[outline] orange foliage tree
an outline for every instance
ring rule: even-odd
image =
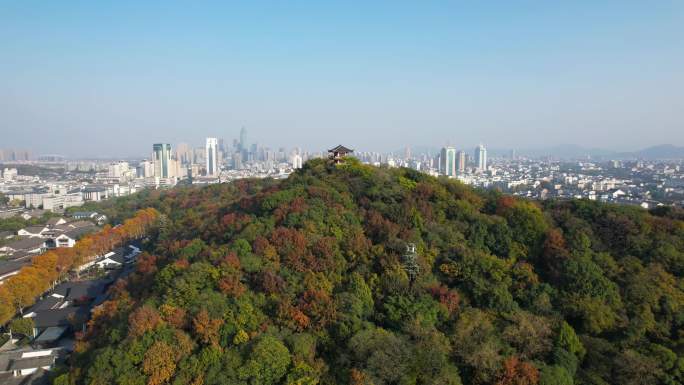
[[[175,354],[173,348],[163,341],[156,341],[145,354],[142,367],[144,372],[148,375],[148,385],[158,385],[166,383],[173,375],[176,369]]]
[[[224,321],[220,319],[212,319],[206,310],[202,309],[193,320],[194,330],[204,344],[210,344],[216,347],[219,347],[219,331]]]
[[[12,318],[16,313],[33,304],[36,298],[45,292],[58,282],[66,278],[68,272],[75,269],[116,247],[122,246],[126,242],[141,238],[152,227],[160,214],[153,208],[146,208],[138,211],[134,217],[125,220],[123,224],[114,227],[106,226],[98,232],[86,236],[79,240],[73,248],[61,248],[49,251],[33,258],[31,264],[21,269],[18,274],[7,279],[0,288],[0,324],[4,324]]]
[[[152,307],[144,305],[129,315],[129,333],[133,336],[141,336],[146,332],[155,328],[162,322],[162,319],[158,312]]]

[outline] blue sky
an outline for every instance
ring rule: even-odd
[[[0,1],[0,147],[30,147],[36,152],[109,156],[146,154],[154,141],[201,143],[205,135],[233,139],[245,125],[252,140],[267,145],[321,149],[339,142],[361,149],[392,150],[408,145],[454,145],[468,148],[482,141],[491,147],[529,148],[569,143],[613,149],[633,149],[660,143],[684,145],[684,1],[587,1],[545,2],[541,1],[435,2],[398,1],[378,2],[259,1],[241,2],[165,2]]]

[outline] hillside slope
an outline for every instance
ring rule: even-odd
[[[96,313],[87,333],[80,337],[69,370],[58,377],[55,383],[98,384],[535,384],[673,384],[684,382],[684,224],[679,213],[664,209],[654,215],[635,208],[604,205],[585,201],[533,203],[490,192],[477,192],[452,180],[438,179],[406,169],[384,169],[361,165],[352,160],[336,168],[316,159],[283,182],[244,180],[235,183],[148,193],[118,201],[114,207],[121,212],[153,205],[163,216],[131,278],[116,284],[110,299]],[[416,245],[416,254],[406,253],[408,243]]]

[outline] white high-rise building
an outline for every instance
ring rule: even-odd
[[[136,168],[136,176],[139,178],[147,178],[154,177],[154,161],[144,160],[139,163],[139,164]]]
[[[445,147],[441,149],[440,160],[440,171],[443,175],[450,176],[456,176],[456,149],[452,147]]]
[[[4,181],[11,181],[15,179],[17,177],[18,173],[16,168],[5,168],[3,173],[2,173]]]
[[[302,168],[302,162],[303,164],[302,156],[296,153],[292,155],[291,160],[292,167],[295,169],[299,169]]]
[[[130,175],[130,167],[128,162],[122,161],[117,162],[113,162],[108,165],[108,177],[113,178],[128,178]]]
[[[475,161],[477,165],[477,169],[482,172],[487,170],[487,151],[484,145],[480,144],[475,150]]]
[[[219,172],[218,153],[218,142],[217,138],[206,138],[205,154],[206,170],[208,176],[218,176]]]

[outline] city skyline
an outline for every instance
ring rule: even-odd
[[[548,4],[494,2],[485,4],[361,3],[318,4],[312,1],[289,5],[266,2],[243,4],[167,4],[163,6],[125,2],[105,4],[6,4],[0,19],[3,53],[12,60],[0,61],[0,133],[4,147],[31,148],[34,153],[113,157],[145,154],[149,143],[179,143],[193,137],[235,138],[243,125],[250,130],[250,142],[321,150],[332,143],[354,143],[357,147],[389,152],[409,144],[440,147],[452,141],[469,148],[483,141],[491,148],[535,148],[551,145],[574,144],[626,151],[661,143],[684,145],[681,111],[684,107],[684,49],[680,43],[684,30],[684,3],[667,1]]]
[[[565,152],[569,150],[573,151],[605,155],[634,153],[653,148],[668,146],[680,149],[684,152],[684,144],[659,142],[654,142],[631,146],[600,146],[595,144],[581,145],[575,142],[563,143],[559,142],[542,145],[530,145],[513,146],[504,144],[500,146],[487,144],[488,149],[492,150],[498,155],[514,151],[519,152],[523,155],[544,156],[553,156],[556,151]],[[126,148],[118,148],[110,147],[110,152],[98,151],[94,153],[86,151],[79,151],[72,154],[59,151],[55,148],[49,148],[44,151],[39,151],[40,147],[32,146],[13,146],[10,137],[8,142],[0,146],[0,161],[4,160],[1,151],[16,154],[17,160],[30,158],[35,159],[39,157],[62,157],[66,159],[144,159],[149,157],[149,143],[137,143],[136,147],[145,147],[139,152],[126,151]],[[362,147],[361,150],[382,153],[399,154],[409,149],[420,149],[422,153],[437,154],[445,147],[452,147],[459,151],[471,149],[484,143],[481,139],[471,142],[459,142],[453,139],[446,139],[441,141],[424,141],[416,143],[404,143],[392,148],[381,144],[372,144],[368,147]],[[202,135],[198,134],[173,140],[163,139],[153,140],[154,143],[169,143],[175,146],[189,146],[190,150],[206,146],[206,139],[211,138],[228,143],[234,142],[240,144],[247,138],[247,129],[243,124],[239,130],[234,130],[224,136],[213,134]],[[244,144],[247,148],[254,145],[269,148],[280,148],[303,149],[310,152],[324,152],[330,144],[335,142],[331,140],[321,146],[306,147],[300,144],[283,145],[283,143],[271,142],[259,140],[261,135],[250,135],[250,139]],[[349,137],[349,140],[341,139],[337,143],[355,143],[359,141]]]
[[[562,144],[553,146],[533,148],[505,147],[492,147],[485,145],[491,157],[509,157],[511,153],[530,158],[551,157],[557,159],[571,160],[596,158],[601,159],[684,159],[684,146],[665,144],[637,147],[632,149],[612,150],[606,148],[586,147],[573,144]],[[73,156],[69,156],[52,152],[40,153],[28,148],[22,148],[7,146],[0,149],[0,162],[29,161],[90,160],[150,160],[155,157],[148,149],[138,154],[116,154],[108,156],[104,154],[92,156],[82,153]],[[359,152],[384,154],[406,158],[411,158],[405,154],[438,156],[445,147],[456,149],[458,157],[466,155],[476,156],[478,146],[465,144],[453,145],[453,141],[445,141],[446,144],[422,145],[409,144],[397,149],[382,151],[375,148],[358,148]],[[173,146],[172,155],[184,163],[192,163],[200,154],[205,164],[206,138],[196,141],[183,140],[178,142],[158,141],[154,143],[164,142]],[[258,142],[246,144],[244,150],[250,150],[254,147],[268,151],[273,150],[304,151],[310,153],[324,153],[329,146],[317,148],[306,148],[296,145],[291,147],[275,144],[271,145]],[[233,138],[211,138],[218,141],[220,147],[241,146],[241,140]]]

